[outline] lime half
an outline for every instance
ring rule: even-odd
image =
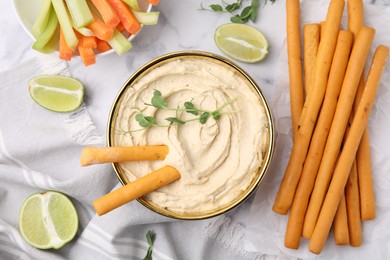
[[[19,218],[19,225],[20,231],[24,239],[31,245],[40,249],[48,249],[50,248],[59,249],[74,238],[78,229],[78,216],[75,208],[70,199],[61,193],[50,191],[42,193],[37,193],[30,196],[25,200],[22,206]]]
[[[76,110],[81,104],[83,99],[84,93],[84,88],[83,84],[74,78],[57,75],[42,75],[30,79],[28,83],[29,87],[29,91],[34,101],[43,107],[50,110],[58,112],[68,112]]]
[[[250,63],[255,63],[260,61],[264,59],[268,53],[268,42],[265,36],[260,31],[253,27],[245,24],[241,24],[229,23],[230,24],[225,24],[218,27],[215,32],[214,37],[215,42],[219,49],[227,55],[239,61]]]

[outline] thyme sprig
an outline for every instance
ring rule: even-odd
[[[141,128],[140,129],[130,130],[130,132],[134,132],[143,130],[147,128],[154,127],[168,127],[174,125],[183,125],[187,123],[197,121],[201,124],[205,124],[211,118],[217,120],[224,114],[234,113],[238,111],[222,111],[225,107],[235,102],[238,97],[232,99],[226,102],[212,111],[206,110],[195,106],[192,99],[184,103],[184,107],[179,106],[175,108],[170,108],[166,99],[164,98],[159,90],[154,90],[150,103],[144,101],[144,105],[154,107],[160,110],[172,110],[176,111],[176,116],[170,117],[165,118],[165,123],[158,122],[155,116],[146,115],[138,108],[133,108],[138,110],[139,112],[135,115],[135,119],[138,123]],[[196,116],[190,119],[184,119],[179,117],[179,112],[183,112]]]

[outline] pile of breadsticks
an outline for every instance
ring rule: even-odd
[[[389,55],[389,48],[383,45],[376,47],[372,61],[367,61],[375,34],[375,29],[365,26],[363,20],[363,0],[331,0],[327,11],[326,20],[317,24],[304,24],[303,29],[303,51],[301,51],[300,0],[286,0],[288,61],[290,81],[290,94],[293,134],[293,149],[272,209],[279,214],[286,214],[290,210],[285,237],[285,247],[298,249],[301,237],[310,239],[309,250],[318,255],[321,251],[333,226],[335,244],[342,245],[360,246],[362,242],[361,221],[375,218],[375,203],[371,167],[368,135],[366,127],[370,111],[374,101],[381,76]],[[348,15],[348,28],[341,28],[341,21],[344,10]],[[371,63],[369,71],[364,72],[365,64]],[[303,53],[303,65],[301,53]]]

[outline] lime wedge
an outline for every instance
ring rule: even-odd
[[[250,63],[255,63],[260,61],[264,59],[268,53],[268,42],[265,36],[260,31],[253,27],[245,24],[240,24],[230,23],[219,26],[216,30],[214,35],[214,39],[216,44],[221,51],[227,55],[239,61]]]
[[[76,234],[78,227],[78,216],[74,206],[67,196],[60,193],[52,191],[41,193],[37,193],[30,196],[23,203],[19,218],[19,225],[20,231],[24,239],[32,246],[41,249],[47,249],[51,248],[58,249],[60,248],[73,239]]]
[[[81,104],[83,99],[84,93],[84,87],[81,82],[73,78],[63,76],[55,75],[42,75],[30,79],[28,83],[29,87],[29,91],[34,101],[43,107],[50,110],[58,112],[69,112],[77,109]]]

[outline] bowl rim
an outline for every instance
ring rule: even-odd
[[[275,147],[275,129],[273,117],[270,108],[269,104],[260,88],[250,75],[239,66],[230,60],[221,56],[210,52],[194,50],[188,51],[178,51],[172,52],[159,56],[143,65],[130,76],[123,85],[115,98],[110,110],[107,124],[106,141],[108,146],[112,146],[113,142],[115,119],[120,102],[128,88],[132,87],[132,84],[140,78],[146,73],[163,62],[180,58],[188,58],[190,57],[205,58],[209,60],[217,61],[237,72],[247,80],[258,96],[265,110],[268,123],[268,133],[269,137],[268,142],[268,146],[264,154],[265,156],[261,166],[258,171],[257,174],[248,187],[243,193],[231,202],[218,209],[200,213],[180,213],[167,210],[162,208],[156,204],[146,200],[141,197],[137,201],[150,210],[166,217],[182,220],[200,220],[218,216],[235,208],[241,204],[253,194],[265,177],[272,159]],[[119,169],[119,163],[112,163],[112,166],[118,179],[123,186],[129,182],[126,176],[123,176]]]
[[[18,22],[21,26],[27,35],[34,41],[36,40],[31,31],[27,28],[27,24],[25,22],[21,17],[20,8],[18,3],[22,0],[12,0],[12,4],[14,12],[16,15]],[[105,56],[116,52],[112,49],[104,52],[96,52],[95,55],[98,56]],[[153,7],[153,5],[145,0],[141,0],[144,1],[147,6],[146,10],[143,11],[145,12],[151,12]],[[142,23],[141,26],[141,30],[136,34],[129,37],[128,36],[128,41],[132,41],[138,34],[142,29],[144,27]],[[35,3],[30,0],[29,1],[25,1],[24,4],[30,4]],[[79,58],[79,54],[73,57],[75,58]],[[35,0],[40,2],[42,1],[40,0]],[[54,51],[58,53],[58,50]]]

